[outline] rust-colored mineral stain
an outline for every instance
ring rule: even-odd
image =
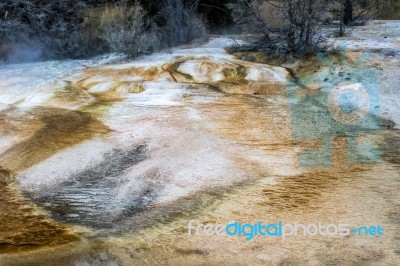
[[[63,244],[75,240],[79,238],[79,234],[70,230],[65,226],[48,219],[44,214],[39,214],[35,206],[25,201],[23,197],[16,190],[13,185],[15,181],[10,172],[0,168],[0,221],[1,225],[0,230],[0,254],[22,249],[21,248],[27,249],[42,245],[55,244]]]
[[[67,102],[85,101],[89,101],[91,98],[90,94],[87,91],[80,88],[71,84],[67,85],[63,90],[59,91],[57,91],[55,95],[55,99],[57,99],[61,101],[62,102]]]
[[[80,108],[80,112],[81,111],[85,113],[89,113],[97,116],[101,116],[105,114],[114,103],[118,102],[123,101],[123,99],[119,97],[113,92],[103,92],[101,93],[94,93],[90,94],[94,97],[95,100],[87,105],[84,106]]]
[[[109,90],[102,92],[89,92],[88,90],[93,86],[100,84],[95,82],[87,84],[83,84],[86,78],[75,83],[71,83],[63,89],[56,92],[55,96],[49,101],[63,105],[68,104],[72,104],[80,106],[79,111],[91,114],[97,116],[103,116],[109,109],[114,103],[124,101],[118,94],[119,90],[126,88],[128,93],[139,93],[144,91],[144,87],[139,84],[134,82],[114,82],[115,84]]]
[[[338,184],[342,184],[350,181],[355,178],[355,173],[367,171],[371,170],[373,166],[370,164],[363,164],[361,163],[351,164],[347,162],[347,143],[346,138],[338,137],[333,140],[333,166],[330,168],[323,168],[309,169],[301,175],[291,176],[282,178],[279,183],[275,186],[263,189],[263,193],[266,197],[266,201],[258,204],[265,206],[269,206],[283,210],[289,210],[293,208],[306,208],[312,205],[317,206],[321,196],[335,189]],[[317,143],[305,143],[300,145],[309,149],[318,149]]]
[[[35,121],[40,123],[41,127],[31,135],[28,139],[12,147],[0,155],[0,166],[12,172],[20,172],[46,159],[62,150],[75,145],[85,140],[98,136],[103,135],[109,132],[109,128],[90,114],[84,112],[53,108],[44,108],[40,107],[33,110],[29,115],[34,117]]]
[[[239,64],[235,66],[237,67],[224,68],[222,71],[223,74],[225,78],[224,80],[225,82],[238,83],[247,83],[246,81],[247,71],[248,71],[246,67],[242,65]]]
[[[174,62],[165,64],[162,68],[167,72],[168,72],[174,81],[180,83],[199,83],[196,78],[187,73],[183,73],[183,72],[179,70],[182,64],[192,61],[195,61],[199,68],[199,72],[208,76],[209,76],[209,82],[206,84],[212,83],[211,74],[217,72],[221,72],[224,77],[223,82],[231,84],[243,84],[247,83],[246,78],[248,72],[248,68],[242,64],[234,63],[217,63],[212,61],[208,58],[202,58],[184,57],[178,59]]]
[[[23,127],[19,128],[24,140],[8,149],[0,155],[0,220],[1,224],[0,231],[0,253],[16,252],[36,248],[43,245],[62,244],[78,239],[80,235],[69,228],[48,218],[46,214],[41,214],[37,207],[25,199],[18,191],[15,179],[12,174],[20,172],[46,159],[60,151],[88,139],[106,134],[109,130],[105,125],[90,114],[79,111],[73,111],[64,109],[39,107],[29,112],[22,120]],[[4,119],[8,126],[4,129],[6,133],[17,128],[21,121],[11,116],[3,114]]]
[[[162,69],[168,73],[171,77],[174,82],[180,83],[191,82],[189,83],[194,82],[192,76],[188,74],[182,73],[178,70],[181,65],[187,61],[193,59],[189,57],[183,57],[171,63],[166,63],[168,64],[163,65]]]
[[[231,83],[221,82],[217,84],[217,85],[220,90],[226,93],[236,94],[255,95],[270,96],[285,95],[285,84],[279,83],[274,83],[272,82],[268,83],[266,82],[262,83],[252,82],[239,84],[237,83]]]
[[[128,68],[114,69],[110,68],[90,69],[85,72],[85,76],[90,77],[101,76],[110,77],[114,80],[120,80],[126,77],[141,77],[145,81],[152,81],[156,80],[158,76],[165,72],[161,68],[155,67],[146,68],[136,67],[126,67]]]

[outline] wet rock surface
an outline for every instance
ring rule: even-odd
[[[19,193],[13,185],[15,181],[14,177],[7,171],[0,169],[0,220],[1,224],[0,237],[0,252],[14,247],[22,246],[29,247],[54,244],[61,244],[70,242],[79,238],[79,231],[74,232],[64,225],[55,222],[48,218],[46,213],[42,212]]]
[[[374,118],[374,131],[356,125],[350,129],[324,126],[327,117],[316,116],[307,125],[293,120],[292,106],[300,109],[295,112],[305,119],[308,110],[327,110],[327,94],[318,84],[305,82],[308,77],[318,77],[321,83],[336,83],[343,89],[360,76],[354,74],[346,75],[350,67],[344,63],[342,55],[330,55],[331,66],[312,58],[281,67],[242,61],[226,53],[224,47],[233,43],[224,38],[211,39],[205,44],[174,49],[171,53],[160,53],[128,63],[97,66],[65,75],[50,86],[39,86],[34,92],[44,97],[37,97],[26,92],[15,96],[9,88],[2,94],[8,97],[0,114],[3,124],[0,128],[0,157],[2,192],[0,204],[4,212],[0,217],[6,226],[0,232],[0,239],[4,245],[43,245],[42,249],[25,252],[5,247],[0,263],[7,265],[104,265],[161,264],[172,265],[189,264],[226,264],[233,259],[255,265],[296,264],[358,264],[363,262],[395,265],[399,260],[398,244],[399,159],[396,109],[388,99],[399,92],[388,91],[389,83],[395,82],[398,65],[393,44],[398,37],[385,33],[385,53],[377,52],[360,66],[351,65],[355,71],[375,67],[383,93],[382,113],[388,112],[383,121]],[[250,242],[237,238],[187,237],[187,222],[194,219],[200,223],[255,222],[266,218],[272,222],[337,223],[345,222],[354,225],[381,223],[389,233],[381,238],[347,238],[300,237],[287,240],[258,238]],[[354,63],[362,56],[361,45],[373,30],[378,30],[375,25],[357,31],[347,50],[347,62]],[[303,155],[314,155],[325,147],[329,156],[318,156],[313,162],[329,161],[329,167],[306,170],[298,159]],[[380,162],[350,161],[364,151],[367,144],[380,149]],[[296,139],[294,132],[298,129],[310,139]],[[255,55],[251,61],[261,62],[270,59]],[[87,230],[86,234],[76,233],[76,224]],[[309,128],[319,123],[323,125],[313,131]],[[292,84],[295,93],[291,96],[288,84]],[[68,246],[53,246],[73,241]],[[354,144],[361,149],[348,149]]]
[[[120,178],[125,170],[135,164],[146,159],[145,150],[145,146],[141,146],[125,150],[114,150],[104,155],[104,160],[93,167],[77,173],[68,181],[59,184],[51,189],[39,192],[39,194],[26,194],[32,198],[34,202],[48,211],[53,219],[69,223],[98,228],[103,228],[112,227],[120,218],[133,214],[150,203],[155,193],[155,188],[144,189],[142,193],[118,200],[114,198],[117,193],[117,184],[123,182]]]

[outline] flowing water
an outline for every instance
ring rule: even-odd
[[[283,68],[238,60],[223,51],[228,39],[214,39],[197,47],[186,47],[175,50],[170,54],[162,53],[131,63],[95,67],[73,72],[33,92],[47,97],[32,100],[32,95],[19,94],[0,113],[1,125],[0,154],[1,198],[0,265],[216,265],[376,265],[397,265],[400,260],[400,153],[400,132],[391,126],[392,120],[374,115],[367,124],[345,127],[333,125],[328,114],[329,105],[320,100],[326,97],[325,90],[304,82],[309,76],[328,75],[331,85],[343,76],[337,66],[324,66],[313,59],[302,63],[306,68],[292,66],[292,74]],[[250,242],[241,237],[224,237],[188,236],[188,223],[191,219],[199,223],[226,223],[232,221],[251,223],[262,221],[312,224],[382,225],[384,229],[384,237],[347,237],[299,236],[286,239],[256,237]],[[312,161],[321,167],[303,167],[301,158],[322,150]],[[357,73],[380,61],[379,57],[372,59],[351,73]],[[385,87],[384,75],[378,73],[378,86]],[[380,108],[385,112],[386,102],[382,100]],[[351,56],[359,57],[363,52],[352,52]],[[366,149],[369,144],[379,155]],[[291,87],[300,92],[291,95]]]

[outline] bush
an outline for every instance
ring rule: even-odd
[[[100,17],[100,27],[101,37],[112,51],[115,52],[128,53],[134,56],[142,53],[142,44],[141,39],[144,34],[145,28],[145,13],[142,7],[137,2],[133,6],[121,5],[106,8]]]
[[[112,51],[124,53],[134,57],[144,53],[149,53],[163,48],[170,47],[186,43],[196,38],[201,37],[206,35],[206,28],[195,12],[197,6],[184,4],[182,0],[164,0],[159,7],[160,11],[152,17],[147,16],[147,13],[139,3],[135,1],[131,6],[127,2],[102,9],[100,16],[100,37]]]
[[[290,0],[272,1],[242,0],[237,3],[229,4],[228,7],[231,10],[234,21],[247,32],[251,32],[261,34],[261,38],[256,42],[250,45],[238,49],[262,50],[277,56],[304,56],[315,52],[324,48],[322,36],[320,32],[320,28],[323,15],[322,0]]]
[[[205,36],[207,32],[205,24],[201,21],[196,12],[197,8],[197,3],[195,2],[191,4],[186,4],[181,0],[165,0],[161,9],[160,15],[164,22],[161,27],[162,37],[162,41],[169,46],[173,46],[181,44],[186,43],[194,39]]]
[[[77,57],[87,53],[90,49],[82,44],[85,36],[79,34],[82,18],[82,10],[87,6],[83,0],[47,0],[43,1],[35,0],[3,0],[0,4],[0,14],[5,14],[0,16],[0,47],[11,45],[12,47],[33,46],[36,50],[40,49],[42,54],[45,59],[55,57],[60,58],[68,56]],[[14,48],[12,54],[17,52]]]
[[[87,0],[2,0],[0,4],[0,60],[5,60],[10,62],[19,61],[29,61],[38,59],[87,57],[96,54],[109,51],[126,53],[133,57],[145,53],[149,53],[163,48],[185,43],[206,34],[206,27],[196,14],[197,6],[196,1],[188,0],[174,0],[144,1],[149,8],[155,6],[152,10],[153,14],[149,15],[140,4],[140,1],[128,0],[103,1]],[[111,1],[115,4],[106,4]],[[7,47],[12,47],[11,51]],[[26,56],[29,51],[30,56]]]

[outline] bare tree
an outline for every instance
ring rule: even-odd
[[[343,23],[344,25],[348,25],[352,23],[354,21],[353,14],[353,0],[339,0],[343,3],[341,3],[343,11],[343,15],[342,17]]]
[[[232,13],[233,18],[236,23],[247,31],[251,29],[251,32],[261,34],[260,40],[246,47],[238,48],[243,49],[263,50],[280,56],[290,55],[303,56],[312,53],[323,48],[323,39],[320,33],[320,27],[322,19],[323,8],[322,1],[318,0],[291,0],[271,1],[269,0],[257,1],[242,0],[237,3],[227,5]]]
[[[327,9],[335,16],[337,22],[338,30],[338,36],[344,36],[348,27],[366,24],[371,17],[372,12],[373,14],[374,5],[370,4],[365,1],[347,0],[331,0],[327,3],[331,6]]]
[[[160,28],[162,41],[169,46],[173,46],[185,43],[197,38],[205,36],[208,33],[205,25],[200,19],[196,12],[199,0],[186,1],[182,0],[164,0],[161,5],[161,9],[158,15],[161,19]]]

